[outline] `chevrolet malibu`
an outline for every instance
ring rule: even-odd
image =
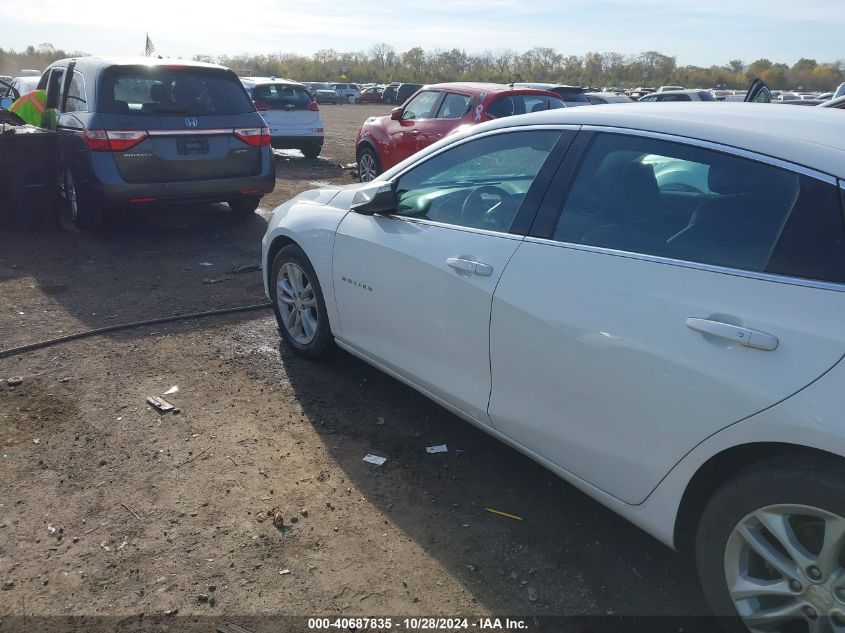
[[[561,109],[486,122],[438,142],[363,185],[307,191],[276,209],[263,242],[264,281],[285,343],[305,357],[322,358],[336,345],[377,367],[538,462],[671,547],[692,552],[704,592],[713,612],[750,631],[840,631],[845,624],[845,368],[845,223],[845,119],[833,111],[730,104],[715,108],[705,103]]]

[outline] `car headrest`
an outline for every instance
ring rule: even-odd
[[[717,161],[711,164],[708,176],[708,185],[711,192],[724,195],[739,194],[745,194],[757,191],[766,190],[766,181],[771,175],[771,168],[757,165],[753,162],[743,160],[739,165],[735,157],[722,161]]]
[[[153,83],[150,88],[150,96],[151,100],[157,103],[163,103],[170,102],[170,95],[168,90],[164,84],[160,83]]]

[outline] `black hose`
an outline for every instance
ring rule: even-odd
[[[0,358],[5,358],[23,353],[105,333],[134,328],[176,321],[208,317],[242,312],[255,311],[272,307],[271,303],[249,305],[233,307],[166,317],[162,317],[133,322],[114,325],[93,329],[56,338],[11,348],[0,351]]]

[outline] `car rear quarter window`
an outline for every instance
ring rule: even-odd
[[[799,197],[801,185],[797,174],[768,164],[705,148],[645,137],[617,134],[598,134],[588,149],[563,208],[554,236],[560,241],[758,272],[764,271],[788,218]]]
[[[254,86],[252,93],[253,99],[257,105],[262,103],[267,105],[272,110],[300,110],[307,109],[312,100],[309,94],[305,88],[301,87],[282,84],[259,84]]]
[[[66,112],[88,111],[86,90],[83,76],[79,71],[74,71],[67,93],[64,110]]]
[[[106,113],[138,115],[233,115],[253,112],[254,108],[242,86],[235,75],[223,69],[188,67],[154,66],[114,66],[104,71],[98,94],[98,111]]]
[[[845,283],[845,219],[843,215],[845,208],[845,190],[839,189],[833,185],[802,174],[800,195],[766,268],[767,272],[815,280],[839,283]]]

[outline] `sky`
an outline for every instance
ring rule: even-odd
[[[341,51],[365,50],[381,41],[401,52],[417,45],[429,50],[459,47],[469,52],[510,49],[521,52],[536,46],[552,47],[562,54],[613,51],[631,55],[650,49],[677,56],[679,64],[708,66],[739,58],[747,63],[762,57],[791,64],[803,56],[831,62],[845,57],[841,36],[845,33],[845,12],[838,3],[827,0],[567,0],[246,0],[207,0],[188,2],[181,0],[75,0],[30,0],[0,2],[0,47],[19,49],[48,42],[59,48],[101,55],[142,55],[147,31],[159,55],[175,56],[289,52],[307,55],[328,47]]]

